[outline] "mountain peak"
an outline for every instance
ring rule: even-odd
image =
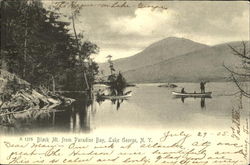
[[[170,36],[172,37],[168,37],[164,39],[161,40],[190,40],[182,37],[178,37]]]
[[[158,41],[159,42],[175,42],[184,41],[195,42],[191,40],[186,38],[180,37],[176,37],[170,36],[172,37],[168,37]]]
[[[172,37],[168,37],[168,38],[163,39],[154,43],[150,45],[141,52],[136,54],[136,55],[121,59],[114,60],[113,62],[117,70],[124,72],[130,70],[136,69],[141,67],[143,66],[152,65],[162,61],[165,60],[181,55],[208,47],[207,45],[206,45],[191,41],[191,40],[183,38]],[[109,73],[108,70],[108,66],[106,63],[99,67],[105,72],[103,73]]]
[[[173,37],[167,37],[167,38],[160,40],[148,46],[144,51],[152,51],[164,49],[168,48],[169,49],[177,49],[175,48],[182,49],[186,49],[182,51],[184,51],[190,48],[193,49],[201,49],[198,47],[203,47],[201,48],[207,47],[207,45],[195,42],[191,40],[185,38]]]
[[[241,62],[241,59],[233,55],[231,50],[228,46],[228,42],[223,44],[217,45],[194,51],[184,54],[176,56],[170,59],[163,60],[158,63],[151,65],[146,65],[142,67],[133,70],[127,71],[123,73],[128,82],[137,82],[135,83],[142,82],[151,82],[149,83],[156,82],[200,82],[201,80],[216,81],[226,81],[228,76],[229,76],[229,72],[223,67],[223,63],[228,66],[232,66]],[[232,46],[238,48],[242,47],[241,42],[230,42]]]

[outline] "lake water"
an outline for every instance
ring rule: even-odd
[[[3,134],[20,134],[58,132],[72,132],[77,133],[81,132],[86,134],[93,133],[100,131],[116,129],[122,130],[139,129],[137,130],[158,129],[221,129],[228,128],[232,121],[232,109],[234,104],[239,102],[239,95],[231,95],[237,91],[237,88],[231,83],[208,83],[206,86],[206,91],[212,91],[212,98],[200,99],[202,98],[190,98],[182,99],[173,97],[170,91],[180,91],[181,87],[185,87],[185,91],[190,92],[199,92],[199,84],[195,83],[177,83],[178,87],[173,89],[158,87],[159,84],[137,84],[137,86],[126,89],[132,91],[132,96],[126,100],[115,100],[117,101],[106,100],[102,102],[87,102],[84,96],[71,95],[79,99],[68,107],[60,107],[56,108],[60,112],[34,113],[30,113],[16,116],[15,122],[12,127],[0,127],[0,132]],[[241,115],[245,116],[249,115],[250,101],[243,97],[242,102],[243,109],[242,110]]]

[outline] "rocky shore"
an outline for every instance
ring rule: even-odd
[[[60,105],[68,105],[75,101],[74,99],[68,98],[56,93],[51,93],[53,92],[48,91],[41,87],[37,88],[33,88],[31,84],[4,70],[0,70],[1,74],[0,75],[0,124],[8,122],[8,117],[6,122],[6,115],[9,116],[9,115],[24,112],[35,110],[44,110],[42,111],[47,110],[45,111],[52,110],[56,107]]]

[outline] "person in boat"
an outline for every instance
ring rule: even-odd
[[[201,93],[205,93],[205,86],[206,82],[202,81],[201,80],[200,85]]]
[[[181,93],[186,93],[184,89],[185,88],[182,88]]]

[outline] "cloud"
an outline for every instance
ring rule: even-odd
[[[111,16],[107,18],[106,26],[108,33],[104,34],[107,38],[106,44],[100,44],[105,47],[103,53],[107,52],[112,54],[112,51],[105,51],[108,50],[113,50],[114,58],[125,57],[125,56],[134,55],[131,53],[141,50],[157,40],[172,36],[187,38],[192,40],[198,42],[210,45],[220,44],[221,43],[240,40],[249,40],[249,18],[248,7],[244,4],[235,3],[237,4],[213,3],[206,2],[204,3],[196,3],[196,8],[193,7],[194,4],[182,3],[176,6],[169,6],[169,10],[157,10],[153,11],[148,8],[140,9],[136,9],[127,15]],[[117,52],[111,47],[119,47],[120,49],[118,54],[114,53]],[[127,50],[132,48],[136,51],[129,51]],[[141,43],[139,48],[137,43]],[[222,5],[225,8],[221,8]]]
[[[162,9],[153,10],[149,8],[144,8],[142,9],[140,8],[135,10],[134,16],[123,16],[115,18],[110,19],[109,22],[111,29],[112,30],[119,33],[123,35],[130,35],[134,34],[138,35],[147,36],[152,35],[160,31],[163,26],[167,32],[171,33],[173,29],[171,27],[173,23],[175,23],[176,18],[175,14],[176,14],[173,10],[167,9],[169,10],[160,10]]]
[[[216,41],[216,38],[225,38],[224,42],[227,42],[227,39],[232,38],[236,38],[240,39],[242,36],[246,35],[249,30],[249,5],[244,2],[197,2],[195,4],[196,8],[192,7],[194,4],[187,4],[183,3],[178,6],[177,5],[172,8],[178,12],[179,23],[174,26],[177,32],[179,33],[187,34],[199,37],[198,36],[202,39],[203,36],[210,36],[214,38],[214,41]]]
[[[137,8],[138,2],[134,1],[127,1],[128,4],[134,7],[126,8],[99,8],[87,7],[82,10],[76,21],[76,28],[78,32],[84,31],[85,38],[97,44],[100,48],[100,53],[95,57],[100,61],[105,60],[101,57],[111,54],[114,58],[118,58],[133,55],[139,51],[144,49],[152,43],[165,38],[173,36],[187,38],[202,43],[212,45],[233,41],[242,40],[249,40],[249,6],[248,2],[237,2],[233,1],[227,2],[204,1],[206,2],[190,1],[156,1],[152,2],[148,1],[142,2],[148,5],[163,5],[169,8],[166,10],[157,9],[152,11],[151,8]],[[83,1],[78,1],[82,3],[90,3]],[[67,15],[67,10],[62,12]],[[114,3],[108,1],[104,3]],[[101,3],[97,1],[94,3]],[[70,32],[72,33],[72,28]]]
[[[236,28],[234,28],[235,30],[238,29],[238,31],[242,32],[243,35],[244,33],[244,35],[248,33],[249,35],[249,11],[244,11],[242,15],[242,16],[235,17],[232,19],[232,23],[231,24]]]

